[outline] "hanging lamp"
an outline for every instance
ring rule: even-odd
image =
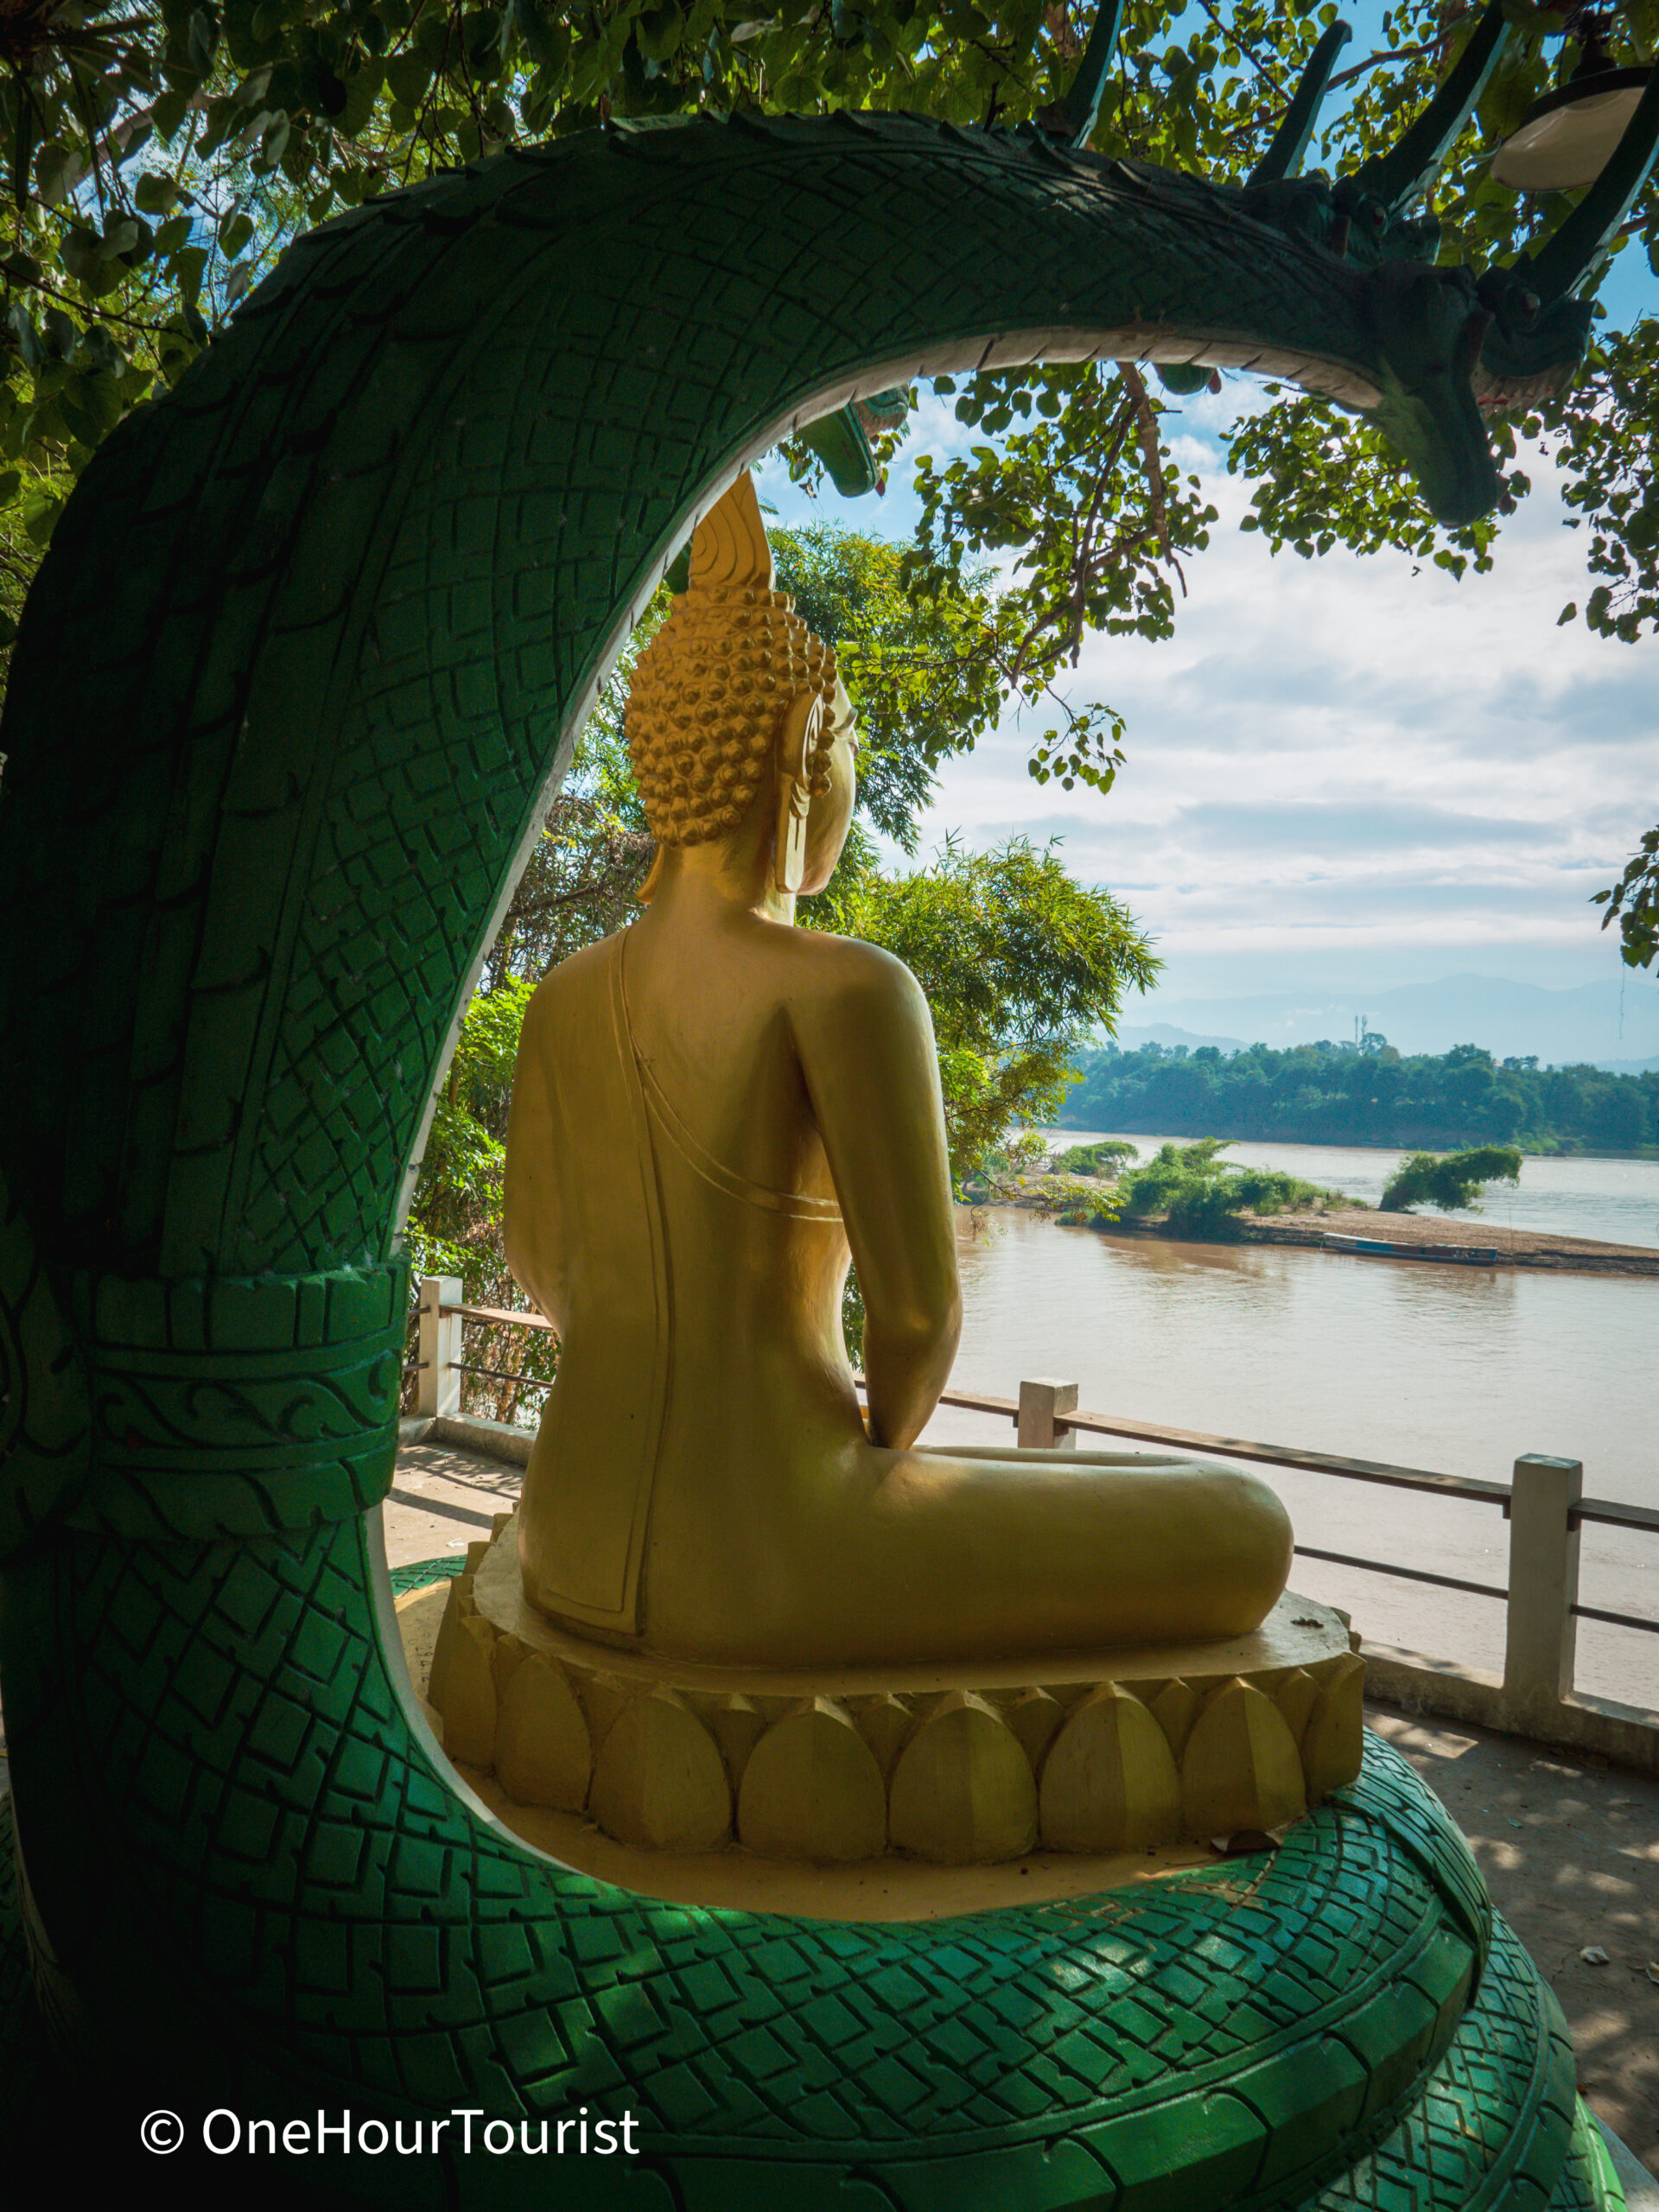
[[[1493,156],[1489,170],[1496,181],[1515,190],[1536,194],[1576,189],[1593,183],[1615,149],[1653,73],[1649,67],[1617,67],[1604,45],[1604,20],[1587,16],[1580,18],[1581,55],[1569,79],[1534,103],[1522,124]]]

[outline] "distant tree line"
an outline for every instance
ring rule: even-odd
[[[1077,1063],[1081,1077],[1065,1098],[1061,1127],[1315,1143],[1439,1148],[1494,1141],[1535,1151],[1634,1152],[1659,1143],[1659,1072],[1613,1076],[1590,1065],[1541,1068],[1535,1058],[1503,1059],[1470,1044],[1440,1055],[1403,1055],[1373,1032],[1359,1046],[1326,1041],[1277,1051],[1260,1044],[1227,1057],[1217,1048],[1147,1046],[1129,1052],[1113,1046],[1084,1053]]]

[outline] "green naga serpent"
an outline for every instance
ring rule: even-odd
[[[1485,512],[1498,491],[1479,413],[1556,385],[1583,356],[1587,276],[1648,170],[1659,113],[1650,92],[1600,185],[1533,261],[1481,276],[1434,266],[1433,227],[1409,213],[1478,94],[1506,34],[1494,6],[1431,107],[1394,151],[1338,185],[1294,176],[1340,36],[1329,35],[1262,168],[1236,189],[1085,152],[1115,22],[1098,24],[1062,130],[983,133],[886,113],[617,127],[497,157],[377,201],[300,241],[173,393],[112,435],[69,504],[25,611],[6,710],[0,814],[0,1643],[16,1847],[0,1904],[0,2096],[16,2145],[79,2086],[97,2085],[123,2145],[149,2104],[287,2117],[327,2105],[405,2128],[458,2112],[506,2126],[484,2145],[457,2119],[420,2160],[333,2146],[305,2171],[367,2200],[513,2202],[554,2186],[520,2126],[584,2109],[638,2117],[639,2155],[561,2163],[567,2205],[1101,2208],[1366,2205],[1592,2207],[1618,2196],[1579,2109],[1560,2016],[1489,1908],[1461,1840],[1385,1751],[1271,1856],[1094,1900],[915,1926],[819,1923],[662,1904],[562,1868],[511,1838],[461,1786],[420,1718],[391,1625],[376,1509],[391,1478],[407,1291],[398,1224],[456,1014],[601,678],[695,520],[749,459],[807,424],[855,490],[869,461],[851,403],[933,372],[1093,355],[1259,368],[1375,414],[1448,521]]]

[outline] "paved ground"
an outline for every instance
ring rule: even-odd
[[[1477,1728],[1441,1726],[1380,1706],[1371,1707],[1369,1720],[1424,1774],[1467,1834],[1496,1901],[1526,1942],[1563,2005],[1579,2056],[1580,2085],[1592,2108],[1655,2174],[1659,2174],[1659,1782]],[[448,1446],[405,1447],[385,1514],[388,1556],[394,1566],[461,1551],[516,1499],[523,1469]],[[1584,1961],[1586,1948],[1605,1951],[1605,1964]],[[0,1732],[0,1789],[4,1785],[3,1733]]]
[[[389,1563],[394,1567],[464,1551],[467,1543],[488,1535],[494,1516],[516,1504],[524,1471],[521,1466],[446,1445],[427,1444],[404,1447],[399,1453],[393,1485],[384,1513]]]

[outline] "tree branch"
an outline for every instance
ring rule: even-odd
[[[1183,597],[1187,596],[1183,569],[1173,550],[1168,521],[1167,489],[1162,461],[1161,443],[1147,385],[1136,365],[1122,360],[1116,365],[1134,402],[1141,446],[1146,467],[1149,509],[1166,563],[1173,567],[1179,581]]]
[[[1223,39],[1234,42],[1249,59],[1259,75],[1285,98],[1287,105],[1290,97],[1284,86],[1250,45],[1233,29],[1224,24],[1211,0],[1200,0],[1200,6]]]

